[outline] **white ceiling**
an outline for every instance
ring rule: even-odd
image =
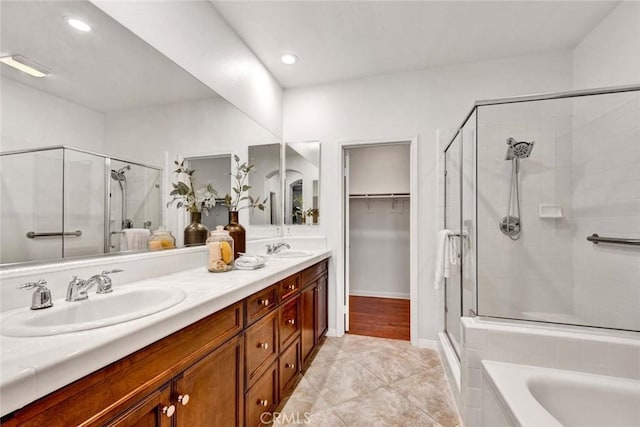
[[[2,75],[32,87],[98,111],[103,112],[216,97],[216,93],[87,1],[1,1],[1,33],[0,56],[20,54],[45,66],[51,70],[51,75],[44,78],[34,78],[2,64]],[[81,33],[67,25],[65,17],[80,17],[94,28],[90,33]]]
[[[270,70],[278,81],[286,88],[316,84],[394,72],[472,62],[511,56],[574,48],[585,36],[615,8],[619,1],[372,1],[220,1],[212,0],[216,8]],[[294,67],[281,64],[278,57],[284,52],[294,52],[300,59]]]

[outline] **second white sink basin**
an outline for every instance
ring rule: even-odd
[[[6,336],[22,337],[41,336],[46,336],[92,329],[113,325],[150,315],[167,309],[179,303],[185,299],[186,293],[180,289],[170,288],[151,287],[147,288],[116,289],[111,293],[102,295],[91,293],[88,300],[73,302],[67,302],[63,300],[54,301],[54,306],[48,309],[38,310],[22,309],[8,313],[2,317],[2,334]]]
[[[313,255],[313,253],[308,251],[300,250],[284,250],[284,251],[269,255],[270,257],[277,258],[294,258],[305,257]]]

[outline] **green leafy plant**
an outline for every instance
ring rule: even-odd
[[[207,216],[210,210],[215,206],[216,202],[217,191],[212,187],[210,183],[196,190],[193,185],[193,176],[196,171],[185,166],[183,161],[175,161],[176,168],[177,182],[172,183],[173,189],[169,195],[173,197],[167,204],[168,207],[175,203],[177,208],[183,208],[192,213],[204,212]]]
[[[231,211],[237,211],[241,209],[251,208],[252,209],[257,208],[264,212],[267,199],[260,201],[260,197],[254,199],[248,192],[251,186],[247,184],[248,177],[255,165],[245,162],[240,164],[240,157],[234,154],[234,160],[236,164],[236,169],[235,173],[232,172],[228,174],[233,177],[234,182],[232,188],[233,196],[226,193],[223,205],[227,207]],[[239,206],[244,202],[246,202],[243,206]]]

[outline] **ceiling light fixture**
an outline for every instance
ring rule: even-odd
[[[67,18],[67,22],[70,26],[79,31],[84,32],[90,32],[91,30],[91,26],[90,26],[86,23],[78,19],[74,18]]]
[[[23,56],[19,55],[13,55],[11,56],[0,57],[0,63],[2,63],[12,67],[31,76],[39,78],[44,77],[51,73],[43,66]]]
[[[283,54],[280,59],[282,63],[287,65],[291,65],[295,64],[298,60],[298,58],[296,55],[288,53],[289,54]]]

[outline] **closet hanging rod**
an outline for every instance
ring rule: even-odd
[[[348,198],[359,199],[367,199],[388,198],[410,198],[410,193],[369,193],[367,194],[350,194]]]

